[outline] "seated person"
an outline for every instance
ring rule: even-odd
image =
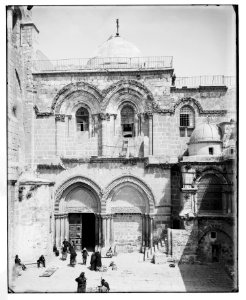
[[[22,264],[20,259],[17,254],[15,257],[15,265],[19,266],[23,269],[21,270],[25,270],[26,268],[27,267],[23,264]]]
[[[110,288],[109,289],[109,285],[103,278],[101,281],[101,289],[100,289],[102,293],[105,292],[109,292]]]
[[[41,263],[43,266],[44,268],[45,266],[45,259],[43,255],[42,254],[38,260],[37,261],[37,265],[39,269]]]
[[[111,248],[111,246],[107,252],[106,251],[106,256],[111,258],[113,256],[113,252]]]

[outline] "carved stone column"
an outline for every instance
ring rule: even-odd
[[[102,247],[105,247],[106,243],[106,222],[107,220],[105,216],[102,216]]]
[[[149,231],[150,243],[150,248],[154,247],[153,246],[153,218],[151,215],[149,221],[149,228],[150,226],[149,230],[151,231]]]
[[[145,215],[145,226],[146,230],[145,239],[146,247],[149,247],[149,215]]]
[[[65,217],[63,214],[60,219],[61,233],[61,244],[64,240],[65,236]]]
[[[153,116],[151,113],[149,116],[149,155],[153,155]]]
[[[67,240],[68,242],[69,240],[69,223],[68,214],[66,214],[65,217],[65,237]]]
[[[98,232],[99,228],[98,227],[99,223],[99,219],[97,214],[95,214],[95,246],[98,246],[99,245],[98,236],[99,230]]]
[[[106,246],[109,246],[110,242],[110,233],[111,225],[110,227],[111,218],[109,215],[107,218],[107,226],[106,241]]]
[[[145,237],[145,233],[146,235],[145,230],[145,216],[146,215],[142,214],[142,245],[143,247],[146,246]]]
[[[112,214],[110,221],[110,244],[113,245],[114,243],[114,218]]]
[[[99,247],[102,247],[102,219],[100,214],[98,217],[98,239]]]
[[[59,247],[60,247],[61,242],[60,239],[60,216],[56,215],[55,217],[56,231],[56,246]]]

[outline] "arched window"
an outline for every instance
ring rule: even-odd
[[[195,114],[192,108],[191,107],[186,105],[187,106],[183,106],[180,110],[180,136],[183,137],[190,137],[192,132],[193,132],[195,125]]]
[[[134,135],[134,109],[129,105],[127,105],[123,107],[121,111],[121,119],[122,133],[124,137],[133,137]]]
[[[201,212],[215,212],[222,211],[222,186],[217,176],[212,174],[208,174],[201,178],[200,182],[198,184],[197,201],[198,209],[198,213]]]
[[[77,131],[88,131],[89,129],[89,113],[87,109],[82,107],[78,109],[76,113],[76,117]]]

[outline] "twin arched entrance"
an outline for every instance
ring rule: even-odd
[[[65,238],[76,244],[77,250],[85,247],[90,250],[94,250],[95,246],[106,247],[112,247],[116,246],[118,252],[126,252],[139,251],[143,245],[148,246],[152,246],[152,231],[153,223],[152,214],[154,206],[153,196],[149,188],[140,180],[131,176],[114,180],[106,189],[103,194],[97,185],[92,181],[83,177],[78,177],[71,179],[66,182],[57,190],[55,204],[55,222],[54,243],[59,247]]]

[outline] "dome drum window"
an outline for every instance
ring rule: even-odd
[[[181,108],[180,113],[180,136],[183,137],[190,137],[192,133],[195,126],[195,117],[194,112],[189,106],[185,106]]]
[[[89,131],[89,114],[88,110],[82,107],[83,108],[78,109],[78,111],[76,113],[76,119],[77,131]]]

